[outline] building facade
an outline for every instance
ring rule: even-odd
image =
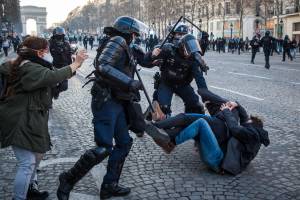
[[[274,21],[274,32],[276,32],[278,37],[283,37],[286,35],[288,35],[290,39],[294,38],[298,41],[300,41],[300,5],[299,0],[283,0],[285,1],[280,1],[279,6],[280,4],[280,9],[278,10],[279,14],[275,13],[276,15],[273,17]]]
[[[201,24],[202,29],[210,33],[215,37],[219,37],[232,38],[230,37],[252,38],[256,33],[263,34],[268,30],[273,32],[274,28],[274,23],[272,18],[274,10],[272,5],[270,1],[246,0],[203,0],[199,3],[198,12],[199,24]]]

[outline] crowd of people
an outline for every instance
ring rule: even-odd
[[[247,36],[244,41],[243,38],[237,38],[237,37],[226,39],[221,37],[214,39],[210,40],[210,46],[209,44],[210,49],[219,53],[224,52],[232,53],[238,52],[239,55],[242,52],[246,53],[250,51],[254,54],[260,50],[263,46],[262,38],[260,34],[257,34],[250,40]],[[296,53],[300,51],[300,41],[297,41],[295,37],[291,40],[287,34],[284,38],[276,38],[272,37],[271,45],[267,47],[269,48],[271,57],[275,51],[278,55],[282,54],[282,61],[284,62],[287,55],[290,60],[296,59]],[[254,57],[256,56],[252,55],[251,63],[254,63]],[[270,35],[269,31],[266,32]]]
[[[94,60],[94,71],[87,77],[93,84],[91,90],[91,110],[93,117],[95,147],[86,150],[74,165],[69,169],[60,173],[57,194],[58,200],[68,200],[73,187],[94,167],[108,157],[107,170],[100,189],[101,200],[116,196],[124,196],[130,193],[130,188],[119,184],[123,166],[133,144],[129,131],[135,132],[139,138],[145,133],[152,137],[155,143],[167,153],[171,153],[175,147],[189,140],[193,140],[203,162],[211,169],[220,175],[226,173],[234,175],[241,173],[256,156],[262,145],[268,146],[270,142],[268,134],[260,117],[248,114],[245,108],[236,100],[229,100],[209,91],[204,75],[209,69],[205,62],[205,52],[210,49],[224,52],[227,45],[230,53],[246,51],[262,46],[266,59],[266,67],[269,67],[268,58],[271,52],[269,46],[275,46],[269,32],[263,38],[253,38],[253,40],[231,39],[227,41],[221,38],[209,41],[209,35],[203,31],[198,39],[192,35],[187,25],[179,23],[172,31],[167,41],[160,49],[157,45],[162,41],[156,36],[151,35],[144,40],[139,36],[144,35],[141,22],[131,17],[121,16],[112,25],[104,28],[104,36],[97,38],[98,42],[97,54]],[[17,58],[0,65],[0,148],[11,147],[19,164],[14,183],[13,200],[38,199],[46,199],[50,193],[38,189],[36,170],[45,153],[51,149],[50,137],[48,129],[48,118],[53,99],[59,98],[60,93],[68,89],[68,81],[88,57],[85,50],[79,50],[73,60],[70,43],[82,43],[86,50],[89,44],[92,50],[95,39],[94,35],[67,36],[63,27],[56,27],[49,41],[39,37],[27,36],[17,48]],[[138,75],[137,64],[146,68],[160,67],[155,75],[154,91],[148,110],[143,114],[140,102],[140,91],[147,92],[142,79],[134,80],[134,74]],[[184,112],[176,116],[172,115],[171,104],[174,93],[184,102]],[[283,54],[291,55],[285,49],[286,42],[283,42]],[[191,83],[194,79],[197,89],[193,88]],[[141,48],[141,44],[145,45],[146,52]]]
[[[3,49],[3,51],[5,56],[7,57],[8,55],[9,50],[12,48],[13,48],[13,51],[16,52],[18,47],[21,42],[21,40],[22,40],[20,36],[15,33],[12,35],[8,35],[0,36],[0,51],[1,53]]]

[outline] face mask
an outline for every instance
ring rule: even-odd
[[[44,60],[50,63],[54,62],[53,61],[53,58],[50,53],[46,53],[48,54],[43,54],[45,55],[41,58]]]

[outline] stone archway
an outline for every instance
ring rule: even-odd
[[[46,7],[27,6],[22,6],[21,9],[21,18],[23,30],[23,35],[27,34],[26,25],[28,19],[33,19],[36,21],[37,31],[37,35],[40,35],[47,27],[47,19],[46,21],[47,14]]]

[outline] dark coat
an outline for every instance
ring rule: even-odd
[[[221,104],[226,102],[229,100],[224,99],[213,93],[208,90],[198,90],[198,92],[202,98],[203,102],[207,101],[211,102],[206,105],[206,106],[210,114],[216,116],[212,120],[208,120],[208,122],[213,131],[224,154],[225,155],[223,160],[222,167],[225,170],[235,175],[239,173],[254,159],[258,152],[262,143],[266,146],[270,143],[268,136],[268,132],[261,128],[245,123],[248,121],[249,117],[246,111],[240,104],[237,108],[232,111],[226,110],[220,111]]]
[[[69,66],[56,70],[51,70],[39,64],[33,62],[27,61],[20,68],[18,74],[19,80],[12,85],[15,94],[6,98],[6,99],[0,102],[0,147],[3,148],[13,145],[19,147],[38,153],[44,153],[50,149],[50,138],[48,130],[48,111],[52,103],[51,86],[52,86],[72,76],[72,72]],[[0,66],[0,73],[8,76],[10,68],[10,63],[5,63]]]
[[[260,127],[254,126],[254,124],[247,123],[243,122],[240,126],[237,120],[233,115],[231,111],[227,109],[222,111],[225,118],[227,126],[232,137],[229,140],[227,146],[227,151],[223,160],[222,167],[225,170],[235,175],[239,173],[246,168],[249,163],[255,158],[262,144],[268,146],[270,142],[267,131]]]
[[[209,101],[206,106],[212,117],[203,117],[209,124],[225,156],[224,157],[221,167],[228,172],[235,175],[241,172],[256,156],[262,143],[266,146],[269,144],[268,132],[263,129],[246,123],[248,121],[249,117],[245,109],[240,105],[232,111],[226,110],[220,112],[220,106],[229,100],[227,100],[205,89],[199,89],[198,92],[204,102]],[[183,129],[198,119],[200,117],[192,117],[186,114],[180,114],[176,116],[156,123],[155,124],[158,128],[162,128],[166,130],[173,140]]]

